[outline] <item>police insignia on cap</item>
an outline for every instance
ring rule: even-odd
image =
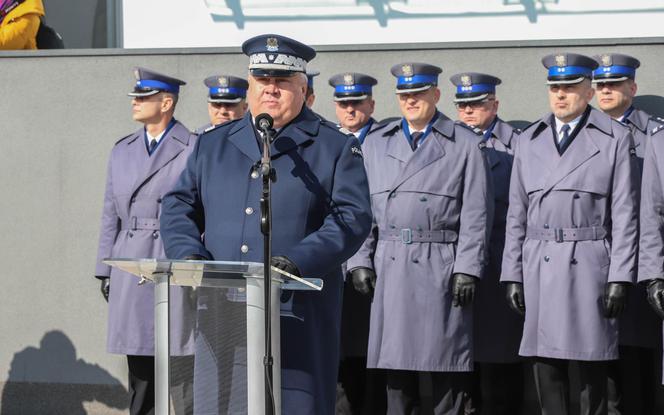
[[[345,74],[343,80],[344,78],[344,84],[347,85],[353,85],[354,83],[354,79],[352,74]]]
[[[601,61],[603,66],[611,66],[612,64],[612,60],[610,55],[606,54],[601,56]]]
[[[273,37],[269,37],[266,41],[266,49],[271,52],[277,52],[279,47],[277,38]]]
[[[469,75],[462,75],[460,79],[461,81],[462,86],[467,87],[471,86],[472,85],[471,78]]]
[[[565,55],[556,55],[555,58],[556,66],[562,67],[567,66],[566,63],[566,59]]]
[[[218,79],[220,87],[227,87],[228,85],[228,78],[226,77],[221,77]]]
[[[412,76],[413,74],[413,70],[412,65],[408,64],[406,64],[401,67],[404,76]]]

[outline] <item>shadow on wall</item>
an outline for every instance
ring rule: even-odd
[[[664,118],[664,97],[653,95],[641,95],[634,98],[634,106],[654,116],[660,117]]]
[[[87,414],[82,403],[97,401],[111,408],[124,409],[128,408],[127,391],[118,379],[96,364],[90,364],[76,357],[76,350],[70,339],[62,331],[50,331],[41,339],[39,348],[28,347],[14,354],[8,378],[4,386],[0,403],[0,415],[27,414],[65,414],[70,415]]]

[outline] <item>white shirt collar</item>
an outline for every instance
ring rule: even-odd
[[[569,125],[570,129],[568,134],[571,134],[579,123],[584,114],[583,113],[573,120],[567,123],[565,123],[559,119],[555,118],[556,126],[556,131],[559,137],[559,140],[562,135],[562,129],[565,124]]]
[[[147,129],[146,130],[146,134],[148,141],[148,143],[152,141],[153,139],[157,141],[158,144],[163,137],[166,130],[164,130],[159,134],[155,137],[151,136]]]

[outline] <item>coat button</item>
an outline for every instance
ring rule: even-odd
[[[135,203],[136,201],[136,197],[132,197],[130,201],[130,203]]]
[[[549,262],[550,261],[550,257],[547,255],[548,256],[544,256],[544,260],[545,262]]]
[[[157,201],[157,203],[160,203],[158,204],[162,203],[162,198],[158,198]]]
[[[577,264],[577,260],[574,258],[573,257],[571,261],[570,261],[572,265],[576,265]]]
[[[396,197],[396,193],[390,193],[389,198],[392,199]]]
[[[388,226],[391,228],[389,229],[396,229],[396,226],[392,224]]]
[[[389,257],[392,258],[390,259],[394,261],[395,259],[395,257],[394,256]]]
[[[153,231],[152,235],[153,239],[158,239],[159,235],[158,236],[158,231]]]
[[[257,179],[259,177],[259,173],[258,170],[254,169],[253,169],[251,173],[251,178],[253,179]]]
[[[133,238],[133,233],[131,232],[129,232],[128,235],[130,238]]]
[[[422,202],[426,202],[428,200],[427,197],[423,196],[422,196],[418,199]]]
[[[579,199],[580,197],[578,193],[574,193],[573,196],[574,199]]]
[[[419,263],[419,260],[416,258],[415,258],[411,261],[414,263]]]
[[[249,215],[253,214],[254,210],[252,207],[248,207],[245,209],[245,213],[248,215]]]
[[[249,249],[248,245],[244,244],[243,244],[240,249],[242,253],[246,253],[245,254],[249,251]]]
[[[543,229],[549,229],[549,224],[547,224],[545,223],[543,227],[545,228]]]

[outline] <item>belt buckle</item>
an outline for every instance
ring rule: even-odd
[[[401,239],[402,243],[407,244],[411,244],[412,242],[412,230],[409,228],[403,228],[405,229],[401,229]]]
[[[555,242],[560,243],[564,242],[563,229],[561,228],[558,228],[554,229],[554,234]]]

